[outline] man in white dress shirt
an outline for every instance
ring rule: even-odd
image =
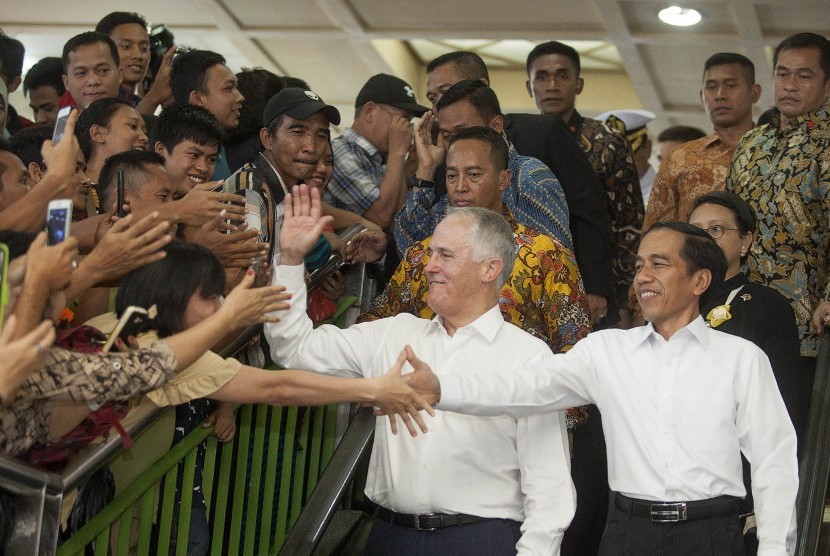
[[[634,286],[648,326],[627,330],[606,330],[591,334],[566,354],[547,356],[543,361],[509,374],[462,376],[454,371],[452,361],[439,363],[434,376],[410,349],[408,360],[417,369],[411,380],[440,409],[479,415],[510,415],[517,418],[586,403],[596,403],[602,413],[608,449],[609,478],[613,499],[600,555],[686,554],[698,556],[744,555],[737,500],[744,496],[740,452],[750,461],[759,541],[759,556],[795,553],[797,474],[796,437],[765,354],[757,346],[741,338],[707,328],[699,313],[699,300],[712,281],[722,280],[726,264],[718,245],[704,231],[676,222],[656,224],[643,238],[639,248]]]
[[[414,438],[393,436],[384,417],[378,421],[365,492],[378,505],[366,554],[455,555],[558,554],[561,538],[574,513],[575,499],[569,472],[564,413],[560,411],[528,418],[478,417],[439,412],[427,421],[430,433]],[[425,269],[429,282],[428,305],[439,315],[430,321],[406,314],[352,326],[344,330],[329,325],[314,329],[306,314],[303,256],[323,227],[316,190],[312,192],[313,209],[309,210],[309,192],[301,185],[291,200],[286,199],[286,213],[280,238],[282,257],[273,279],[292,293],[292,308],[280,315],[282,321],[264,329],[274,361],[289,366],[344,376],[376,376],[397,362],[406,343],[415,346],[432,365],[446,365],[455,374],[511,374],[544,359],[551,351],[542,341],[504,321],[498,306],[498,294],[513,269],[515,239],[503,216],[487,209],[468,207],[454,210],[436,229],[429,249],[431,258]]]

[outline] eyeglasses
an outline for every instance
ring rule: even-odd
[[[722,237],[726,231],[739,231],[739,228],[728,228],[721,225],[714,225],[704,229],[713,239],[718,239]]]

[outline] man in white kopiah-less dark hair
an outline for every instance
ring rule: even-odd
[[[430,433],[417,438],[394,436],[382,417],[376,430],[365,493],[377,507],[366,554],[440,554],[555,554],[575,509],[575,499],[570,478],[564,413],[560,411],[526,419],[496,418],[484,419],[440,412],[427,420]],[[314,329],[306,313],[306,292],[302,260],[329,217],[321,218],[318,193],[300,185],[286,202],[286,212],[280,238],[282,258],[273,275],[276,283],[284,284],[292,296],[292,305],[279,322],[264,329],[274,362],[341,376],[374,376],[395,364],[404,365],[407,344],[425,356],[433,368],[452,367],[455,373],[510,373],[544,358],[550,351],[545,343],[504,320],[498,306],[499,293],[513,266],[515,246],[512,230],[502,215],[486,209],[469,207],[452,211],[436,228],[429,247],[430,259],[424,270],[429,282],[428,304],[438,315],[430,321],[407,313],[342,329],[330,325]]]

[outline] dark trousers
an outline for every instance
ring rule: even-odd
[[[420,531],[412,528],[392,524],[378,519],[374,519],[364,556],[513,556],[517,553],[516,544],[521,536],[520,523],[511,520],[491,519],[470,524],[446,527],[432,531]]]
[[[650,518],[634,516],[618,508],[612,501],[610,507],[609,518],[600,549],[600,556],[658,556],[662,555],[681,556],[746,556],[740,516],[736,515],[713,517],[703,519],[673,523],[653,523]]]
[[[562,556],[597,556],[605,527],[608,510],[609,492],[606,449],[600,412],[595,405],[589,405],[588,410],[588,420],[573,431],[573,451],[571,461],[571,472],[576,492],[576,509],[574,517],[569,527],[564,534],[561,551]]]

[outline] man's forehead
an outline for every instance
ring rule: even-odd
[[[457,65],[455,62],[449,62],[434,69],[427,74],[428,85],[438,87],[447,86],[451,86],[460,81],[463,80]]]
[[[115,66],[115,61],[107,44],[100,42],[96,43],[81,45],[68,53],[69,66],[86,65],[99,64],[103,62],[108,62]]]
[[[685,236],[678,231],[662,228],[647,233],[642,239],[637,254],[638,259],[644,259],[656,257],[667,259],[674,259],[680,257],[680,251],[685,241]]]
[[[451,166],[457,160],[463,158],[467,166],[473,165],[482,166],[486,164],[490,159],[490,146],[485,142],[473,139],[463,139],[453,142],[448,151],[447,156],[447,166]]]
[[[184,151],[197,151],[209,155],[219,153],[219,144],[204,144],[198,143],[190,139],[185,139],[174,146],[174,150],[177,149]]]
[[[307,118],[302,120],[294,118],[286,114],[282,124],[281,128],[297,128],[299,127],[314,130],[328,130],[329,126],[329,120],[323,112],[316,112]]]
[[[821,55],[820,51],[816,48],[797,48],[793,49],[789,49],[779,52],[776,68],[799,69],[810,69],[820,71]]]

